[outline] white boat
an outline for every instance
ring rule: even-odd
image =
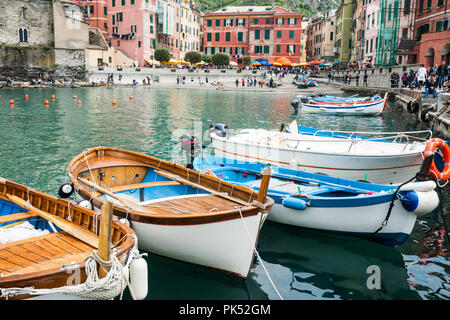
[[[433,181],[420,181],[412,182],[400,187],[380,185],[369,183],[353,181],[276,167],[272,167],[272,175],[268,188],[268,194],[275,202],[268,217],[269,221],[322,231],[362,237],[391,246],[402,244],[409,236],[414,227],[417,217],[431,213],[439,204],[439,197],[435,189],[437,184]],[[262,172],[267,166],[257,163],[244,162],[237,160],[207,156],[194,158],[194,168],[201,172],[208,172],[226,181],[237,185],[251,188],[256,191],[260,189]],[[426,175],[428,169],[424,166],[424,170]]]
[[[376,96],[365,99],[361,99],[352,101],[344,101],[309,98],[304,97],[296,100],[296,106],[300,106],[301,112],[308,113],[319,113],[339,115],[380,115],[384,110],[387,103],[387,92],[384,97]],[[294,105],[294,100],[290,103],[296,108]]]
[[[274,201],[265,197],[265,193],[256,194],[247,188],[235,186],[219,179],[202,174],[179,165],[136,152],[103,147],[97,147],[86,151],[76,156],[68,165],[68,173],[75,187],[75,191],[80,200],[88,200],[97,211],[105,201],[112,201],[114,205],[114,215],[129,221],[138,238],[139,248],[145,251],[178,260],[225,271],[247,279],[253,262],[255,249],[261,227]]]
[[[422,162],[424,150],[431,135],[431,131],[371,133],[367,132],[365,136],[360,136],[350,132],[325,131],[307,127],[297,126],[295,121],[287,127],[291,130],[281,132],[258,129],[245,129],[234,132],[230,131],[224,124],[212,124],[210,130],[210,136],[215,156],[253,162],[260,162],[282,167],[313,173],[319,173],[351,180],[363,180],[381,184],[399,184],[411,178],[418,172]],[[370,134],[379,136],[371,138]],[[425,134],[425,138],[419,137]]]

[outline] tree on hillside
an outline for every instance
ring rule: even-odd
[[[224,53],[215,53],[212,57],[212,63],[217,66],[228,66],[230,62],[230,57],[228,54]]]
[[[189,62],[192,64],[194,64],[202,61],[202,57],[201,53],[200,53],[196,51],[190,51],[186,53],[184,57],[185,61]]]
[[[170,60],[171,59],[171,55],[169,51],[167,49],[163,48],[157,48],[159,49],[155,49],[154,55],[155,59],[156,60],[160,62],[166,62]]]
[[[249,66],[251,63],[251,57],[249,56],[244,56],[243,60],[243,64],[246,66]]]

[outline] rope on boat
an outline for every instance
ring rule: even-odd
[[[95,249],[85,260],[85,271],[87,278],[85,282],[77,285],[69,285],[61,287],[48,289],[37,289],[32,286],[28,287],[0,288],[0,298],[7,298],[22,295],[37,295],[60,294],[74,295],[85,299],[104,300],[110,300],[122,294],[128,283],[131,293],[132,289],[128,282],[129,272],[129,267],[132,260],[142,257],[147,254],[139,254],[137,247],[137,239],[133,248],[129,254],[125,266],[120,262],[117,257],[113,254],[110,261],[105,261],[100,258]],[[105,277],[100,279],[97,270],[97,265],[103,268],[110,267]]]
[[[236,208],[239,210],[240,216],[245,228],[251,244],[252,244],[254,251],[258,258],[261,263],[261,265],[269,280],[272,286],[277,294],[281,300],[285,300],[283,298],[276,287],[267,270],[256,248],[256,246],[252,239],[246,223],[244,218],[243,217],[240,207],[235,207],[236,210]]]

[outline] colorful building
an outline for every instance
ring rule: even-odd
[[[93,28],[98,28],[102,32],[105,39],[107,38],[108,28],[108,0],[71,0],[85,7],[86,17],[85,21]]]
[[[336,49],[337,59],[343,67],[348,64],[350,60],[352,43],[351,35],[353,19],[353,9],[352,0],[342,0],[340,7],[336,10],[336,44],[335,42]]]
[[[205,14],[203,18],[204,22],[203,34],[204,38],[204,49],[206,54],[213,54],[217,52],[221,52],[228,53],[235,62],[242,65],[244,56],[249,56],[253,59],[262,58],[272,62],[282,57],[287,57],[292,63],[299,63],[301,55],[302,17],[301,13],[295,13],[278,6],[244,6],[234,7],[230,6],[221,9],[214,12]]]
[[[137,60],[139,65],[144,65],[145,61],[149,61],[153,59],[154,51],[156,47],[155,6],[154,0],[111,0],[109,4],[108,15],[108,35],[107,40],[111,46],[121,51],[133,60]]]
[[[448,0],[416,0],[415,31],[414,33],[417,41],[413,49],[412,60],[414,62],[423,64],[427,67],[437,64],[438,66],[443,62],[450,64],[450,7],[447,3]]]

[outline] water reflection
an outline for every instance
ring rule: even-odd
[[[360,240],[356,238],[325,234],[273,223],[266,223],[260,236],[259,251],[264,264],[270,265],[271,276],[281,295],[289,299],[393,299],[400,298],[415,299],[420,297],[415,293],[411,291],[407,281],[408,276],[402,256],[396,249],[365,240]],[[268,295],[270,299],[277,299],[277,295],[271,286],[260,265],[258,264],[252,277]],[[373,265],[379,266],[381,273],[381,290],[372,290],[367,287],[367,280],[372,273],[367,273],[367,268]]]

